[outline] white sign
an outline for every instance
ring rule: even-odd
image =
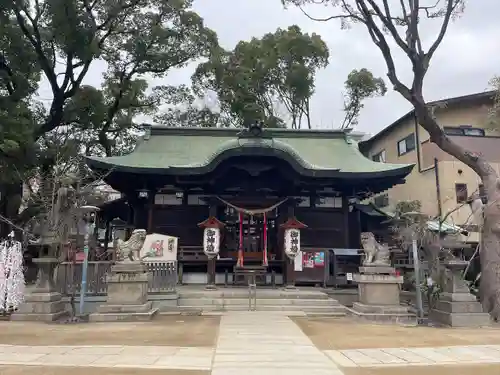
[[[287,256],[291,259],[294,259],[300,251],[300,230],[298,229],[286,229],[284,234],[285,244],[285,252]]]
[[[220,228],[205,228],[204,230],[203,245],[203,249],[208,258],[211,259],[217,256],[219,252],[220,248]]]
[[[347,273],[346,276],[347,281],[353,281],[353,274],[351,273]]]
[[[295,257],[294,260],[294,271],[298,271],[299,272],[303,271],[303,255],[302,251],[299,251]]]
[[[146,236],[146,239],[140,253],[141,258],[144,258],[143,261],[148,262],[169,261],[173,261],[177,260],[178,244],[178,238],[171,236],[154,233]]]

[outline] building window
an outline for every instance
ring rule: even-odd
[[[296,200],[297,207],[310,207],[311,205],[311,201],[310,197],[302,196],[303,197],[297,196],[293,198],[297,199]]]
[[[315,201],[315,207],[322,208],[342,208],[342,198],[340,197],[317,197]]]
[[[468,197],[467,184],[460,183],[456,183],[455,186],[456,198],[456,202],[459,203],[464,203],[466,202]]]
[[[444,130],[445,134],[449,135],[458,136],[467,136],[484,137],[485,133],[484,129],[479,128],[475,128],[470,126],[463,125],[465,126],[453,127],[444,127]]]
[[[413,133],[398,142],[397,147],[398,145],[398,155],[400,156],[414,150],[416,146],[415,138],[415,134]]]
[[[206,197],[204,195],[194,194],[188,194],[187,199],[187,204],[190,205],[207,205],[207,203],[204,198]]]
[[[183,197],[181,194],[177,194],[173,193],[175,194],[156,194],[155,197],[155,205],[182,205]]]
[[[378,207],[379,208],[381,208],[389,206],[389,198],[388,194],[383,194],[375,197],[373,201],[374,205]]]
[[[481,199],[483,203],[483,204],[487,204],[488,200],[487,199],[486,191],[483,184],[479,184],[478,188],[478,192],[479,196]]]
[[[380,162],[385,163],[386,161],[386,152],[387,151],[383,150],[372,156],[372,160],[376,162]]]

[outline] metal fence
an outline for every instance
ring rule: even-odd
[[[176,291],[177,275],[177,269],[175,260],[170,262],[150,262],[146,263],[149,272],[148,293],[153,294],[168,293]],[[81,286],[82,272],[82,263],[63,262],[58,267],[55,276],[55,283],[57,288],[60,293],[67,296],[72,294],[79,295]],[[87,280],[87,295],[92,296],[102,296],[107,294],[106,274],[110,271],[113,262],[105,261],[92,261],[88,263]]]

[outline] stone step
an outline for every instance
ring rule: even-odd
[[[267,289],[257,289],[256,296],[260,299],[310,299],[315,300],[324,299],[326,300],[330,298],[326,293],[319,291],[293,291],[273,289],[265,290]],[[204,291],[179,291],[179,298],[195,299],[204,298],[228,299],[235,298],[248,298],[248,288],[242,288],[241,289]]]
[[[248,298],[197,298],[199,299],[179,297],[178,306],[206,306],[215,305],[219,306],[234,305],[243,305],[248,306],[249,300]],[[284,305],[288,306],[292,305],[297,306],[307,306],[311,305],[322,306],[340,306],[337,300],[329,299],[281,299],[257,298],[257,305]]]
[[[257,305],[255,308],[256,311],[279,311],[302,312],[308,315],[311,314],[321,314],[341,316],[346,315],[346,309],[342,306],[305,306],[283,305]],[[248,303],[246,306],[242,305],[219,306],[215,305],[199,307],[201,306],[179,306],[177,310],[184,311],[201,311],[205,312],[212,311],[249,311]]]

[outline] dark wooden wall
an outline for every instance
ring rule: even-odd
[[[194,205],[192,206],[187,205],[169,206],[155,205],[153,211],[153,232],[174,236],[179,238],[179,246],[201,246],[203,242],[203,229],[198,227],[198,224],[208,218],[209,214],[209,206]]]
[[[198,205],[177,205],[171,206],[155,205],[153,209],[153,232],[179,237],[179,246],[201,246],[203,239],[203,230],[196,225],[209,217],[209,207]],[[326,208],[296,207],[295,214],[298,220],[309,226],[301,231],[301,246],[306,247],[329,248],[342,248],[346,247],[345,240],[345,222],[342,210],[338,208]],[[356,228],[357,221],[353,217],[349,222],[349,233],[352,229],[356,234],[350,235],[350,247],[357,247],[355,237],[359,236],[359,229]],[[277,221],[278,226],[282,222],[286,220],[286,213],[281,211]]]
[[[361,214],[359,210],[354,210],[349,213],[349,248],[361,249]]]
[[[324,208],[298,207],[295,210],[295,214],[298,220],[302,222],[309,227],[301,230],[301,247],[307,247],[330,248],[345,248],[344,227],[344,221],[342,209],[337,208]]]

